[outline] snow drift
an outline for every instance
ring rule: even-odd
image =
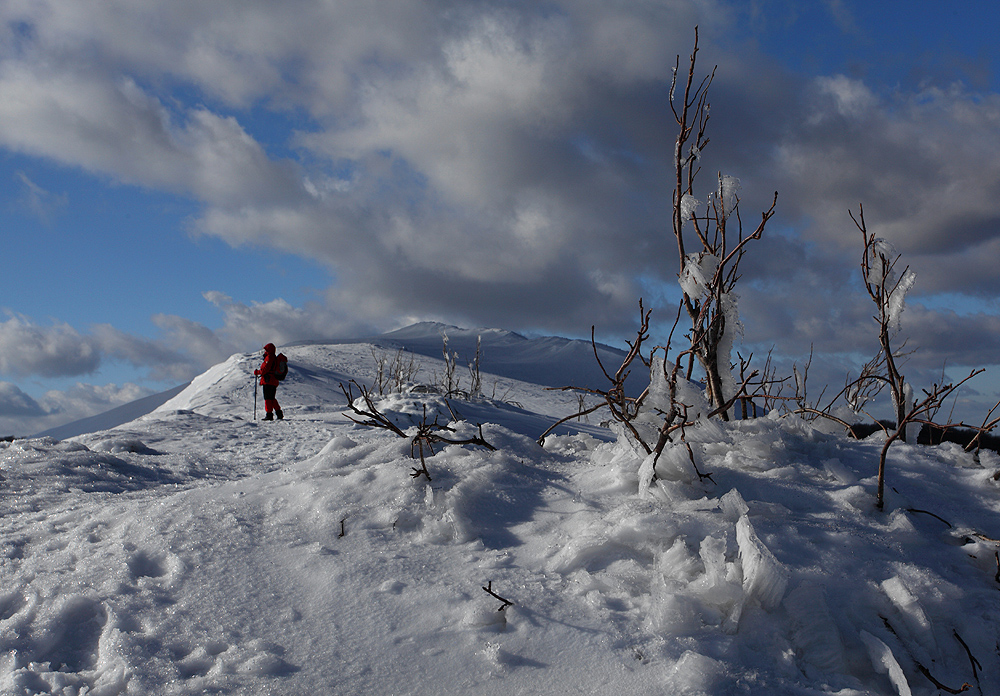
[[[987,695],[1000,681],[1000,610],[996,572],[1000,533],[995,454],[986,452],[978,465],[956,446],[894,446],[885,513],[874,510],[878,441],[854,441],[816,430],[803,421],[771,417],[728,424],[704,423],[688,432],[697,465],[710,479],[695,476],[688,455],[667,450],[654,471],[631,445],[599,423],[570,421],[540,448],[534,438],[577,406],[575,396],[495,374],[506,400],[452,401],[456,432],[480,432],[496,449],[445,445],[426,460],[433,479],[413,478],[410,440],[349,422],[340,382],[371,380],[372,351],[366,344],[287,346],[292,372],[279,391],[286,422],[253,421],[252,355],[238,355],[211,369],[158,409],[128,424],[62,441],[47,437],[3,443],[0,453],[0,689],[5,694],[460,694],[563,693],[697,694],[937,694],[933,681]],[[441,395],[411,392],[376,397],[376,405],[407,429],[441,404]],[[420,356],[421,380],[441,373],[441,361]],[[530,372],[544,372],[546,352],[540,350]],[[505,609],[485,587],[513,603]]]

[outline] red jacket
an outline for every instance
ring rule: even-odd
[[[280,382],[274,373],[277,367],[277,361],[274,344],[267,344],[265,347],[265,357],[259,369],[255,371],[255,375],[260,375],[260,385],[278,386]]]

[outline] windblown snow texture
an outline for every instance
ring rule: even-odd
[[[372,346],[354,343],[283,347],[292,368],[281,389],[286,422],[253,422],[252,355],[237,355],[208,371],[162,406],[133,422],[63,440],[36,438],[2,444],[0,462],[0,694],[497,694],[528,693],[937,695],[921,667],[949,686],[988,695],[1000,681],[1000,613],[995,576],[1000,526],[996,455],[985,451],[978,465],[956,446],[892,445],[885,512],[873,507],[879,440],[853,441],[797,419],[766,418],[726,424],[704,421],[686,432],[693,453],[669,446],[654,469],[643,453],[597,420],[570,421],[541,447],[534,441],[552,422],[578,408],[576,396],[490,372],[489,354],[482,368],[506,400],[448,400],[424,389],[373,397],[377,408],[410,433],[425,418],[451,424],[455,440],[481,434],[497,451],[470,445],[440,446],[425,456],[431,480],[414,477],[410,440],[350,422],[340,382],[373,378]],[[418,381],[430,384],[443,368],[439,359],[420,355]],[[545,370],[546,352],[540,343],[530,373]],[[652,428],[656,413],[645,413],[637,425]],[[513,603],[504,607],[485,587]]]

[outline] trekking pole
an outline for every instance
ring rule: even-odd
[[[253,418],[256,422],[257,416],[257,380],[256,375],[253,376],[254,390],[254,407]]]

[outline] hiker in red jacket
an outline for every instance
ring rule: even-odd
[[[276,392],[279,381],[276,371],[278,364],[277,358],[275,353],[276,349],[273,343],[269,343],[264,346],[265,356],[260,367],[253,373],[260,377],[260,383],[263,392],[266,414],[263,420],[269,421],[274,419],[274,414],[279,419],[283,419],[283,413],[276,398]]]

